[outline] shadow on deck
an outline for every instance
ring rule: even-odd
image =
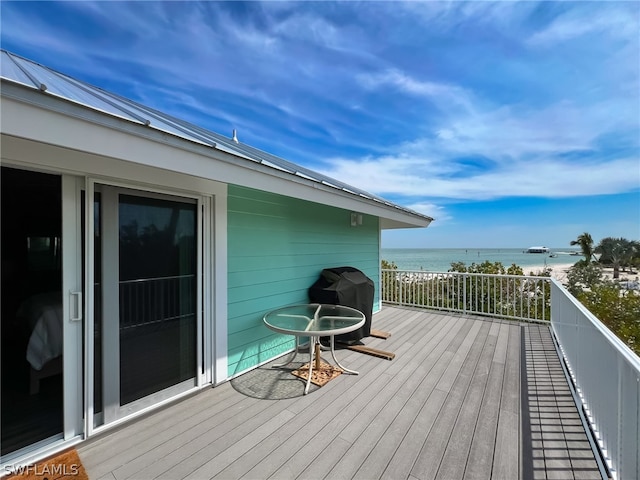
[[[343,375],[302,397],[303,382],[287,372],[269,370],[266,366],[248,373],[244,379],[213,387],[88,442],[77,449],[91,479],[211,478],[282,479],[358,478],[367,479],[491,479],[596,479],[601,478],[554,348],[548,327],[431,311],[387,306],[373,318],[373,327],[393,334],[389,339],[364,338],[367,345],[397,354],[393,361],[344,350],[336,352],[344,366],[361,371],[359,376]]]

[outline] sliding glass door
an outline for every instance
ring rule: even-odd
[[[94,388],[94,410],[100,423],[107,424],[194,387],[197,379],[199,262],[198,205],[195,199],[153,194],[104,185],[96,185],[94,200],[94,316],[95,320],[94,375]]]
[[[81,410],[82,375],[81,364],[82,313],[80,241],[80,193],[82,178],[2,166],[1,171],[1,255],[2,263],[1,294],[1,316],[0,455],[2,463],[78,436],[82,433]]]
[[[205,365],[206,342],[203,333],[212,334],[205,326],[203,248],[210,241],[203,226],[211,204],[204,196],[172,195],[103,184],[84,177],[27,170],[1,166],[1,255],[2,259],[0,337],[0,463],[6,463],[91,435],[95,430],[181,394],[211,379]]]

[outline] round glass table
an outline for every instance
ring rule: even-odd
[[[264,315],[263,321],[268,328],[279,333],[296,336],[296,347],[290,359],[284,364],[274,365],[274,367],[282,367],[292,363],[298,353],[299,337],[310,337],[310,343],[309,353],[310,357],[308,377],[304,393],[307,394],[311,383],[313,368],[320,369],[320,337],[330,337],[330,349],[332,357],[337,366],[347,373],[358,374],[358,372],[346,368],[340,364],[335,355],[334,336],[350,332],[363,326],[365,322],[365,314],[353,308],[339,305],[325,304],[303,304],[283,307],[272,311]]]

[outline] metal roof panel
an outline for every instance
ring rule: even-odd
[[[13,81],[27,85],[32,87],[36,86],[26,73],[20,69],[19,65],[8,52],[2,50],[0,53],[0,76],[10,79]]]

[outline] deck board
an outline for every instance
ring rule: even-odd
[[[456,461],[461,458],[468,458],[474,433],[483,399],[487,386],[491,364],[495,351],[500,324],[493,323],[484,343],[483,348],[476,366],[457,419],[439,469],[437,474],[437,478],[463,478],[465,471],[466,463]]]
[[[451,364],[456,366],[456,372],[448,370],[448,378],[453,378],[447,399],[442,409],[439,413],[435,423],[428,435],[418,458],[410,474],[422,480],[435,479],[440,467],[452,434],[454,426],[459,415],[471,381],[473,368],[477,364],[490,327],[490,322],[475,322],[469,334],[457,352]],[[456,356],[459,361],[455,362]]]
[[[496,441],[494,451],[492,474],[492,478],[521,478],[522,473],[520,453],[523,447],[521,425],[521,355],[522,351],[521,328],[511,328],[509,332],[509,339],[507,348],[504,374],[498,418]],[[533,326],[524,328],[541,328]]]
[[[510,328],[518,328],[507,324],[499,324],[499,329],[486,387],[472,439],[465,469],[465,478],[472,480],[486,480],[491,479],[493,454],[495,446],[502,388],[504,376],[504,369],[509,337],[508,332]]]
[[[342,349],[336,352],[344,366],[360,371],[360,375],[342,375],[305,396],[268,401],[244,395],[230,382],[205,390],[80,445],[79,454],[90,477],[115,480],[164,478],[277,479],[309,478],[346,479],[402,479],[465,478],[483,480],[494,478],[599,478],[598,469],[557,358],[548,327],[433,311],[387,306],[373,317],[373,327],[393,334],[388,338],[364,338],[365,345],[397,354],[392,361]]]

